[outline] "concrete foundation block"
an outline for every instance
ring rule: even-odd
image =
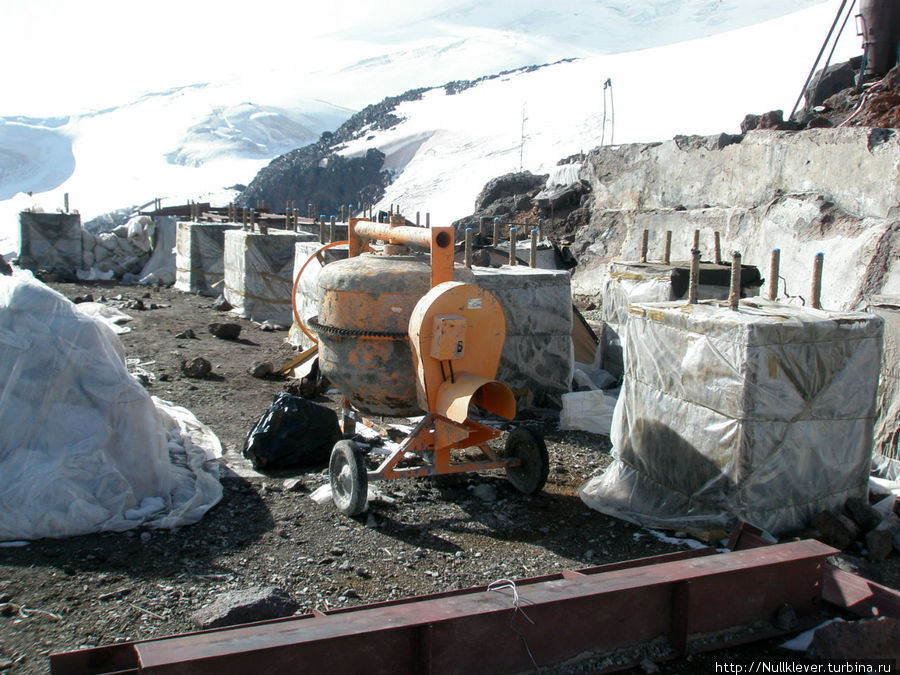
[[[83,240],[80,214],[44,213],[26,212],[19,213],[20,239],[20,248],[18,256],[18,266],[30,270],[42,269],[70,274],[83,266]]]
[[[225,265],[225,297],[238,315],[259,322],[267,321],[287,328],[292,322],[291,300],[290,296],[293,280],[294,244],[300,241],[309,241],[313,239],[311,234],[274,230],[265,235],[241,230],[225,231],[224,261]]]
[[[175,288],[181,291],[211,296],[216,296],[222,293],[222,284],[225,276],[224,247],[225,231],[241,229],[241,224],[231,223],[224,224],[210,223],[178,222],[176,234],[176,277]]]

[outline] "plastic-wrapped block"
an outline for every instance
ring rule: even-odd
[[[880,317],[863,312],[835,313],[757,300],[745,300],[736,312],[717,302],[632,304],[625,327],[625,376],[611,431],[614,461],[605,473],[588,481],[579,491],[584,501],[595,509],[650,527],[703,530],[726,528],[740,518],[775,534],[806,526],[814,514],[825,509],[841,509],[847,497],[865,497],[870,463],[877,378],[880,365],[883,322]]]
[[[603,360],[598,365],[617,377],[622,377],[624,364],[619,336],[628,316],[628,306],[633,303],[649,303],[673,301],[686,298],[689,286],[690,262],[675,262],[671,264],[631,262],[612,262],[609,268],[603,291],[602,316],[605,326],[601,351]],[[730,280],[730,266],[701,263],[698,290],[698,299],[725,299],[729,296]],[[753,266],[743,265],[742,270],[742,297],[757,296],[761,280],[759,270]]]
[[[348,255],[348,249],[346,245],[330,248],[320,253],[321,259],[313,257],[324,245],[316,241],[296,242],[295,248],[292,280],[292,284],[305,264],[310,261],[303,270],[303,274],[298,285],[296,297],[296,303],[298,312],[304,321],[318,314],[317,299],[318,288],[317,283],[320,271],[324,265],[334,261],[346,259]],[[310,348],[314,344],[303,332],[294,320],[291,325],[289,336],[290,343],[303,349]]]
[[[881,477],[891,480],[900,479],[900,297],[876,296],[870,300],[868,309],[882,318],[885,322],[884,331],[883,349],[874,428],[873,455],[873,470]]]
[[[570,391],[574,368],[574,353],[571,339],[572,327],[572,308],[569,271],[534,269],[524,266],[505,266],[500,268],[473,267],[474,282],[494,294],[503,308],[506,319],[506,339],[497,378],[512,388],[521,404],[531,398],[535,404],[560,408],[562,394]]]
[[[32,270],[44,269],[72,274],[77,269],[82,267],[83,259],[83,240],[80,214],[46,213],[25,212],[19,213],[20,237],[20,250],[18,256],[18,266]]]
[[[224,258],[225,231],[240,229],[241,225],[233,223],[225,224],[217,224],[186,222],[179,222],[177,226],[176,245],[176,278],[175,287],[181,291],[213,296],[222,294],[222,284],[225,275]]]
[[[263,234],[238,230],[225,232],[225,297],[239,315],[257,322],[268,322],[288,328],[292,322],[291,298],[294,244],[299,241],[308,241],[313,238],[310,234],[276,230]]]

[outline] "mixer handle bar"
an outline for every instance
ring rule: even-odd
[[[453,227],[437,227],[425,228],[388,223],[381,223],[360,219],[351,218],[348,226],[349,256],[353,258],[362,252],[367,241],[378,240],[391,244],[423,248],[430,251],[432,268],[431,283],[432,288],[441,283],[454,280],[453,266],[454,244]]]

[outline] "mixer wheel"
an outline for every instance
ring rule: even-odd
[[[329,467],[329,475],[333,501],[338,510],[347,515],[354,516],[362,513],[366,510],[368,484],[367,471],[363,456],[357,444],[349,440],[341,440],[334,445],[330,458]]]
[[[517,427],[508,434],[504,455],[507,459],[517,458],[521,460],[520,466],[506,468],[507,477],[516,489],[526,494],[534,494],[540,491],[545,484],[549,471],[549,460],[546,445],[540,434],[527,427]]]

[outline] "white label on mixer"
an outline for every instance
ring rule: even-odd
[[[468,300],[467,306],[469,310],[478,309],[482,308],[482,298],[472,298]]]

